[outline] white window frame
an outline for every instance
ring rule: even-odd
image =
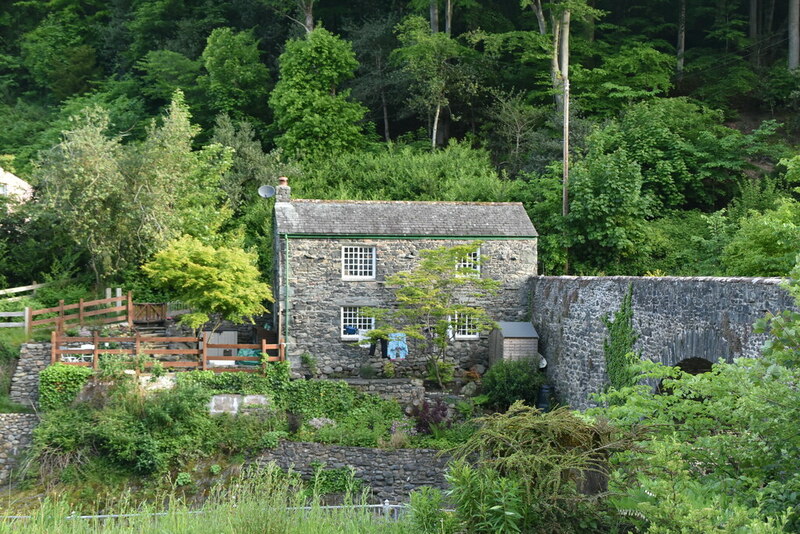
[[[474,323],[474,317],[470,314],[463,314],[455,313],[450,319],[449,338],[459,341],[464,340],[476,340],[480,339],[480,331]],[[466,320],[463,324],[459,325],[459,321],[462,314]]]
[[[360,311],[363,307],[355,306],[342,306],[340,309],[340,335],[342,340],[359,340],[359,331],[367,330],[373,330],[375,327],[375,317],[362,315]],[[345,334],[345,326],[354,326],[357,331],[355,334]]]
[[[0,195],[4,196],[8,196],[9,192],[9,190],[8,185],[4,183],[0,183]]]
[[[474,251],[470,252],[465,258],[456,263],[456,270],[469,269],[474,272],[469,273],[463,272],[459,273],[465,276],[473,276],[480,277],[481,270],[480,267],[481,250],[478,246]]]
[[[353,281],[367,281],[376,279],[376,257],[377,255],[375,246],[352,245],[343,245],[341,248],[341,268],[342,280]],[[348,265],[354,267],[358,274],[348,274]]]

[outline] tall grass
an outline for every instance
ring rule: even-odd
[[[397,534],[414,532],[409,523],[403,520],[389,521],[370,510],[346,508],[332,510],[320,507],[318,497],[308,497],[295,477],[288,476],[273,465],[269,465],[259,471],[246,473],[234,485],[214,491],[201,507],[192,507],[184,501],[170,496],[158,500],[158,504],[135,505],[132,501],[121,504],[114,510],[97,510],[98,514],[132,515],[128,517],[104,519],[82,519],[70,516],[75,514],[66,500],[45,500],[29,519],[0,519],[0,534],[22,532],[29,534],[139,533],[152,532],[206,534],[313,534],[332,533]],[[292,509],[309,505],[308,509]]]
[[[23,328],[2,328],[0,331],[0,413],[19,412],[30,411],[23,406],[10,401],[8,396],[13,372],[19,353],[20,345],[26,341],[26,334]]]

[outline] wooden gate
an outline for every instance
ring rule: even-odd
[[[159,323],[165,321],[167,314],[167,303],[134,303],[134,323]]]

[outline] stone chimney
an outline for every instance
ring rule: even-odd
[[[288,183],[288,177],[279,177],[279,184],[276,189],[276,202],[289,202],[291,198],[291,189]]]

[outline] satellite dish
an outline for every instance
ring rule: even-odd
[[[276,188],[270,185],[263,185],[258,188],[258,193],[261,197],[266,198],[272,198],[276,193]]]

